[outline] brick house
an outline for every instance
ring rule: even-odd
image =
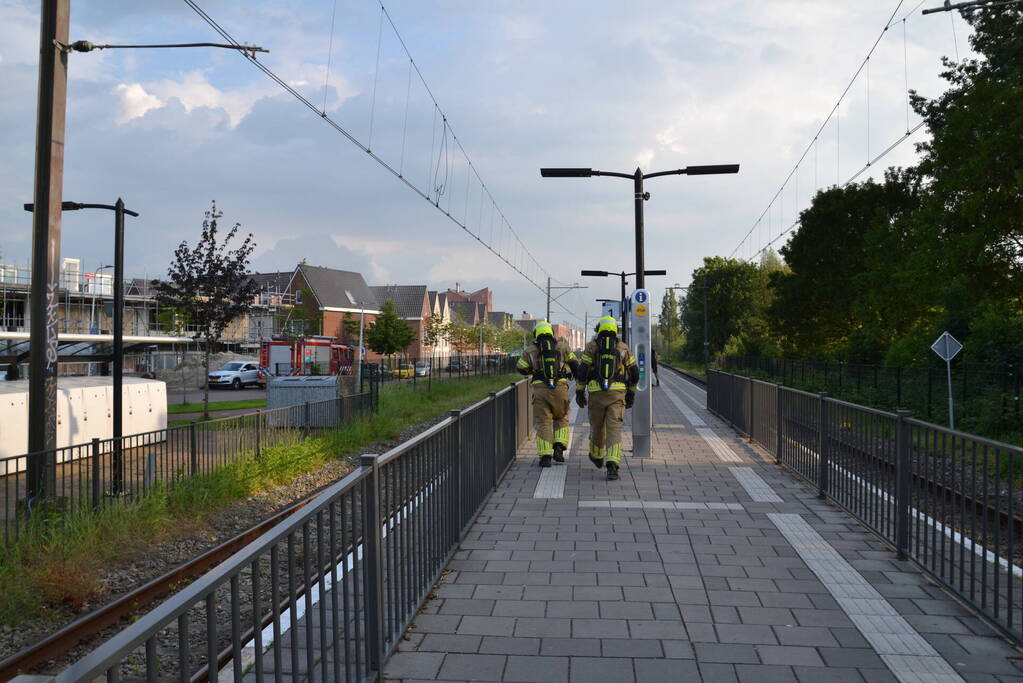
[[[320,316],[319,334],[336,338],[345,344],[358,345],[358,330],[348,330],[345,323],[354,328],[363,312],[365,316],[364,327],[368,328],[380,312],[380,307],[370,288],[360,273],[308,265],[303,263],[298,265],[288,285],[288,293],[294,301],[294,307],[310,320]],[[366,360],[377,360],[380,356],[367,349]]]
[[[433,313],[428,290],[426,285],[386,285],[369,287],[381,308],[388,299],[394,303],[398,315],[406,321],[414,331],[415,337],[411,345],[404,351],[409,358],[420,358],[429,357],[434,350],[426,345],[425,336],[426,319]]]

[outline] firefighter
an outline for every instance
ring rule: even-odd
[[[530,376],[533,394],[533,409],[540,467],[550,467],[553,461],[564,462],[564,453],[567,448],[569,433],[569,397],[568,382],[576,374],[578,361],[565,340],[555,338],[552,325],[546,321],[539,321],[534,328],[534,343],[526,349],[517,364],[517,371],[526,376]]]
[[[606,476],[609,481],[618,480],[621,457],[621,428],[625,409],[632,407],[639,378],[639,369],[634,357],[628,348],[618,337],[618,326],[613,317],[606,316],[598,320],[595,330],[596,336],[587,345],[581,356],[576,374],[577,383],[576,402],[582,408],[589,406],[590,433],[589,458],[598,469],[606,467]]]

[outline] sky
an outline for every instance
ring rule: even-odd
[[[633,200],[629,181],[615,178],[541,179],[542,166],[574,166],[631,173],[638,165],[648,172],[702,164],[740,163],[739,175],[663,177],[646,183],[646,269],[667,269],[668,276],[647,278],[655,303],[669,284],[685,284],[706,255],[752,257],[809,203],[814,189],[846,180],[920,120],[905,107],[907,86],[929,97],[941,93],[940,58],[968,56],[968,26],[955,14],[921,16],[916,2],[903,2],[866,67],[850,87],[836,117],[827,117],[895,9],[898,0],[723,0],[716,2],[569,0],[386,2],[386,16],[372,0],[198,1],[202,8],[238,41],[268,48],[258,59],[315,106],[314,113],[234,51],[213,49],[107,50],[70,55],[64,200],[111,203],[119,196],[141,216],[126,225],[127,275],[161,277],[182,239],[194,243],[211,200],[257,242],[253,270],[291,270],[297,262],[360,271],[371,284],[426,283],[432,288],[491,286],[497,310],[543,314],[545,280],[589,287],[564,293],[551,318],[577,325],[599,313],[598,298],[617,298],[620,280],[579,277],[580,269],[635,271]],[[0,262],[27,265],[31,254],[31,218],[20,206],[31,199],[38,70],[38,1],[0,0]],[[182,0],[134,2],[72,2],[71,40],[127,44],[222,41]],[[104,212],[75,212],[63,215],[62,256],[80,258],[86,272],[112,260],[112,219]],[[868,169],[863,178],[912,162],[925,128]],[[320,112],[349,133],[361,148],[330,126]],[[401,176],[412,188],[365,152],[365,147]]]

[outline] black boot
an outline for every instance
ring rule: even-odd
[[[596,458],[591,452],[588,456],[591,462],[598,469],[602,469],[604,466],[604,460],[601,458]]]
[[[555,443],[553,447],[553,460],[556,462],[561,463],[565,462],[564,453],[565,449],[565,445],[559,443]]]
[[[552,455],[544,455],[540,457],[539,466],[542,467],[552,467]]]
[[[606,478],[609,481],[619,480],[618,465],[614,463],[608,462],[606,466],[607,472]]]

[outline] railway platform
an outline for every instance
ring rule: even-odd
[[[705,410],[702,390],[665,370],[655,391],[652,458],[623,457],[620,481],[609,482],[586,459],[587,429],[584,411],[573,411],[573,440],[565,466],[539,469],[529,447],[524,449],[481,513],[383,672],[388,681],[565,681],[585,683],[643,681],[953,682],[1023,681],[1023,656],[1013,645],[848,515],[827,502]]]

